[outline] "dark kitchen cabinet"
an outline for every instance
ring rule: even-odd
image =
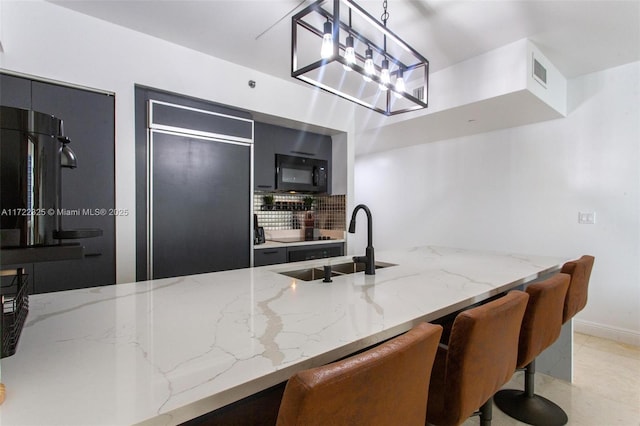
[[[40,293],[115,284],[115,213],[115,151],[115,123],[114,96],[102,93],[2,74],[0,78],[0,102],[4,105],[33,110],[53,115],[63,120],[65,134],[71,141],[70,146],[77,155],[78,167],[74,169],[62,169],[62,206],[65,211],[73,211],[77,213],[62,216],[61,225],[63,230],[91,229],[102,229],[102,237],[63,240],[67,243],[78,243],[84,246],[84,259],[34,263],[28,267],[30,272],[29,284],[34,293]]]
[[[31,109],[31,80],[24,78],[3,74],[0,74],[0,105],[24,109]]]
[[[287,254],[288,262],[293,262],[341,256],[344,255],[344,243],[329,243],[327,244],[320,244],[288,247]]]
[[[321,244],[309,244],[297,246],[288,246],[273,248],[254,249],[254,267],[276,264],[333,257],[344,256],[344,243],[323,243]]]
[[[280,248],[276,248],[254,249],[254,267],[269,265],[285,263],[287,262],[287,247],[282,247]]]
[[[275,190],[275,152],[272,131],[273,126],[258,122],[255,123],[254,148],[254,188],[259,191],[271,191]]]
[[[276,171],[275,154],[282,154],[327,160],[329,167],[329,176],[331,173],[332,141],[330,136],[282,127],[270,124],[255,122],[254,151],[254,189],[260,191],[271,191],[275,190]],[[330,185],[331,179],[329,178],[329,186],[328,191],[330,194]]]
[[[251,114],[206,101],[137,85],[135,102],[136,113],[136,279],[141,280],[219,271],[250,266],[251,242],[251,155],[254,130]]]
[[[274,132],[273,140],[275,145],[274,147],[275,153],[282,154],[320,159],[330,161],[331,157],[331,137],[314,133],[285,128],[277,127]]]

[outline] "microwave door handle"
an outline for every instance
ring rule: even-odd
[[[319,171],[317,166],[314,166],[313,169],[312,174],[312,178],[313,186],[318,186],[319,182]]]

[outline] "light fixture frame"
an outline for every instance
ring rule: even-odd
[[[429,61],[380,22],[373,17],[352,0],[330,0],[333,4],[333,14],[322,7],[328,0],[318,0],[307,7],[292,17],[291,52],[291,76],[302,81],[387,116],[428,108],[429,78]],[[344,31],[388,60],[404,72],[423,69],[423,78],[419,86],[423,88],[424,100],[418,98],[407,92],[396,92],[393,84],[387,85],[388,89],[381,95],[386,97],[383,108],[323,83],[305,74],[319,69],[334,62],[338,62],[344,66],[350,66],[352,70],[357,72],[363,76],[368,76],[375,83],[382,84],[378,73],[369,76],[358,62],[354,64],[348,64],[344,57],[338,52],[346,50],[346,46],[340,42],[340,31]],[[323,36],[323,28],[318,29],[303,19],[308,15],[315,12],[322,16],[332,23],[333,39],[333,54],[326,59],[322,58],[298,69],[298,29],[304,29],[319,37],[320,42]],[[404,50],[415,58],[415,62],[406,64],[390,54],[382,47],[339,19],[341,3],[367,21],[372,27]],[[394,93],[416,104],[406,108],[393,109],[392,100]],[[364,62],[364,57],[356,51],[356,57],[360,62]],[[398,74],[397,69],[390,73],[392,77]],[[377,72],[380,67],[376,65]]]

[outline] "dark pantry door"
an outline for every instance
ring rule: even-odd
[[[161,278],[248,267],[250,263],[250,180],[251,150],[249,145],[213,139],[154,130],[151,134],[151,198],[150,237],[152,278]]]

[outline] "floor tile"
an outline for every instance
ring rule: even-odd
[[[640,426],[640,348],[584,334],[574,333],[574,382],[570,383],[541,374],[536,374],[535,391],[539,394],[553,401],[564,409],[569,418],[568,426]],[[509,417],[494,406],[492,426],[507,426],[526,425]],[[524,372],[517,372],[505,388],[523,389]],[[479,417],[473,417],[464,422],[465,426],[479,426]]]

